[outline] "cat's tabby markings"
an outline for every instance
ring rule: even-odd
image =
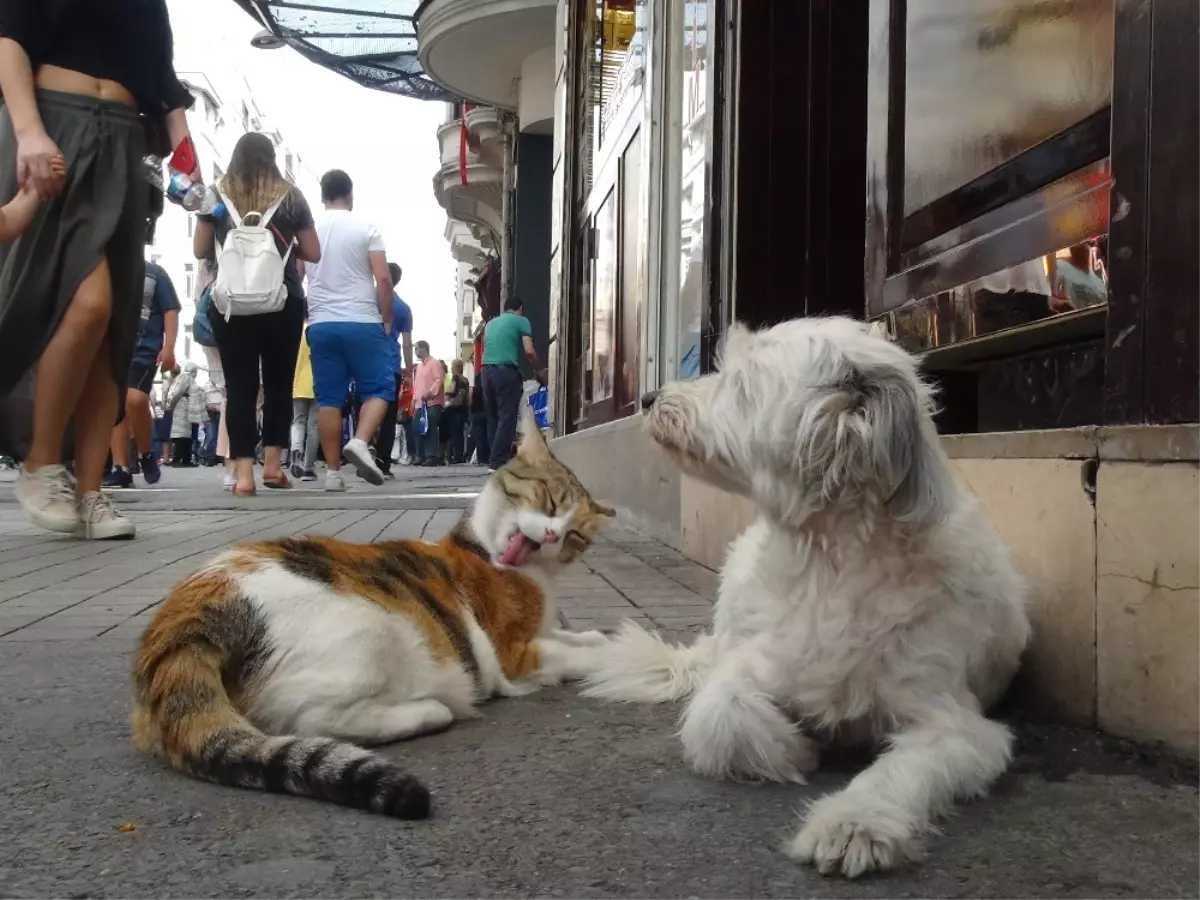
[[[547,588],[554,573],[585,550],[611,509],[593,501],[571,472],[558,462],[526,415],[518,456],[488,480],[471,514],[437,545],[413,540],[357,545],[326,538],[300,537],[238,545],[175,587],[144,634],[135,662],[134,740],[139,748],[165,758],[175,768],[221,784],[310,796],[402,818],[422,818],[430,812],[429,792],[395,763],[359,746],[386,743],[444,728],[456,719],[473,716],[475,703],[490,696],[514,696],[587,674],[604,635],[561,631]]]

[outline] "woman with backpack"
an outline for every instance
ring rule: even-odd
[[[229,439],[229,455],[235,462],[234,496],[252,496],[255,492],[254,466],[258,433],[256,409],[260,385],[263,393],[262,434],[264,449],[262,484],[270,488],[288,488],[292,485],[282,467],[282,451],[288,446],[292,415],[292,385],[304,316],[304,290],[296,259],[312,262],[320,260],[320,247],[310,208],[302,193],[283,178],[276,164],[274,143],[264,134],[248,133],[238,140],[218,190],[227,210],[220,217],[198,216],[193,249],[197,259],[217,259],[219,269],[208,317],[217,343],[225,379],[226,401],[225,423]],[[221,253],[233,254],[224,265],[241,267],[234,247],[226,247],[226,239],[234,229],[253,238],[253,230],[265,227],[271,232],[283,264],[282,277],[286,300],[273,312],[226,300],[224,313],[218,309],[222,286]]]

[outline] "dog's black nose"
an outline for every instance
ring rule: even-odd
[[[659,394],[659,391],[652,391],[644,394],[641,399],[641,405],[642,409],[648,411],[654,404]]]

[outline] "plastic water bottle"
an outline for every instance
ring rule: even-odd
[[[143,159],[143,165],[146,178],[153,185],[166,193],[167,198],[187,211],[203,215],[212,215],[218,211],[221,206],[217,193],[200,182],[196,182],[183,173],[169,169],[169,177],[164,184],[163,173],[163,163],[158,157],[148,156]]]

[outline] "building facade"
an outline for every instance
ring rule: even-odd
[[[1060,716],[1196,752],[1200,698],[1200,428],[1200,185],[1198,179],[1200,6],[1175,0],[800,0],[791,4],[735,0],[428,0],[417,22],[424,70],[447,89],[514,114],[517,128],[551,108],[550,227],[544,246],[555,450],[593,491],[694,559],[719,567],[729,542],[756,512],[746,502],[681,476],[642,436],[635,413],[642,392],[713,370],[724,333],[734,320],[759,328],[800,316],[840,314],[881,323],[889,337],[918,355],[942,396],[938,426],[954,466],[1008,543],[1034,588],[1035,642],[1028,657],[1033,703]],[[500,260],[516,268],[511,245],[529,241],[508,191],[523,180],[520,158],[508,148],[500,170]]]

